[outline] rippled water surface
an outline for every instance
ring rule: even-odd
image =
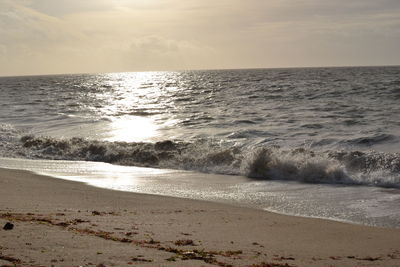
[[[399,115],[400,111],[400,67],[375,68],[363,68],[289,69],[175,72],[125,73],[83,75],[0,78],[0,89],[2,121],[42,134],[70,137],[76,136],[127,141],[209,138],[213,138],[251,143],[299,144],[306,143],[316,146],[341,146],[372,147],[398,140],[400,125]],[[125,132],[120,128],[129,128],[129,133]]]

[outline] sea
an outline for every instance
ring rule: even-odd
[[[110,73],[11,77],[0,77],[0,167],[27,170],[59,178],[83,182],[93,186],[132,192],[214,201],[291,215],[327,219],[365,225],[400,228],[400,66],[373,67],[299,68]]]

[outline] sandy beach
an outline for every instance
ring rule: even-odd
[[[400,266],[400,230],[370,227],[323,220],[286,216],[257,210],[207,202],[115,191],[96,188],[80,183],[62,180],[38,175],[24,171],[1,169],[0,174],[0,266],[124,266],[137,265],[162,266]],[[2,229],[8,223],[9,230]]]

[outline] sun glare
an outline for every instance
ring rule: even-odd
[[[150,141],[158,135],[157,131],[158,127],[153,119],[145,117],[131,116],[126,116],[117,119],[110,124],[110,130],[109,135],[110,137],[105,140],[112,141],[137,142]]]

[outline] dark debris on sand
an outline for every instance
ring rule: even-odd
[[[14,224],[13,224],[9,222],[8,222],[4,225],[3,230],[12,230],[14,228]]]

